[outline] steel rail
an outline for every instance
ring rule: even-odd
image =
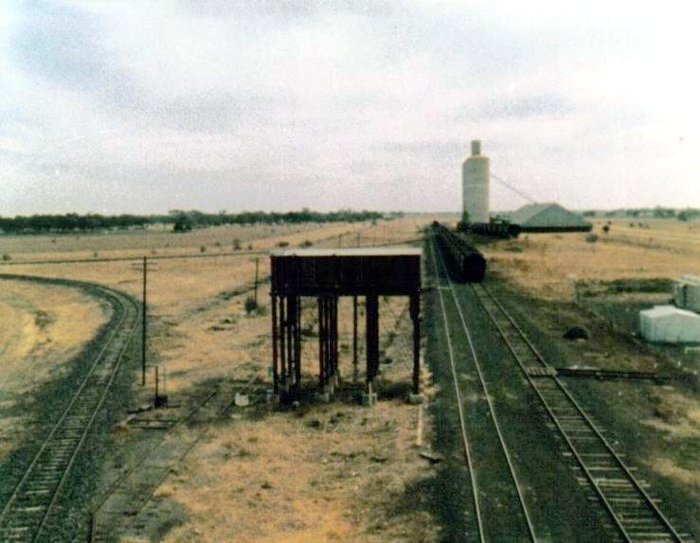
[[[509,322],[537,359],[546,368],[551,368],[544,358],[514,319],[490,291],[483,285],[471,285],[477,298],[516,360],[530,386],[534,389],[546,411],[564,439],[568,447],[618,529],[626,541],[634,541],[618,514],[610,503],[557,417],[533,378],[528,372],[526,367],[501,326],[484,302],[482,291]],[[659,509],[655,503],[610,444],[600,430],[559,379],[554,374],[544,377],[550,380],[571,404],[577,413],[603,445],[605,449],[640,495],[648,507],[675,541],[683,543],[683,539],[667,518]]]
[[[54,506],[68,474],[70,471],[86,439],[88,434],[110,391],[113,383],[121,367],[124,355],[130,345],[130,341],[136,330],[139,320],[138,317],[127,331],[126,338],[118,352],[116,360],[110,374],[108,381],[103,385],[104,389],[101,394],[97,404],[94,408],[90,417],[82,432],[79,442],[75,445],[74,450],[57,486],[56,487],[50,502],[46,509],[32,541],[37,541]],[[128,302],[133,304],[132,300],[125,298]],[[127,311],[125,307],[124,316],[126,317]],[[138,316],[138,309],[136,309],[137,314]]]
[[[47,493],[42,490],[42,494],[49,494],[37,504],[31,506],[32,510],[42,509],[38,522],[16,525],[8,525],[0,529],[7,532],[33,532],[29,540],[36,542],[55,504],[66,477],[86,439],[87,433],[95,419],[108,393],[137,323],[138,323],[138,308],[131,298],[119,292],[100,285],[78,281],[72,281],[29,276],[3,275],[2,278],[77,287],[93,292],[98,291],[105,299],[111,299],[116,310],[122,309],[116,321],[109,324],[111,329],[75,393],[43,442],[0,512],[0,524],[12,518],[11,513],[25,484],[31,484],[31,478],[37,470],[41,469],[40,458],[53,446],[60,447],[58,441],[69,442],[66,448],[70,451],[67,462],[55,481],[46,482],[46,475],[39,479],[41,485],[51,486]],[[80,402],[94,402],[96,398],[88,396],[90,390],[88,385],[96,378],[100,378],[98,371],[110,348],[121,338],[124,342],[114,360],[109,362],[115,366],[107,382],[99,382],[105,389],[92,410],[84,414],[73,412],[80,409]],[[75,429],[65,425],[70,416],[85,418],[89,412],[90,417],[79,436],[75,435],[61,439],[55,439],[58,431]],[[124,327],[135,314],[134,322],[123,338],[118,336],[124,332]],[[22,537],[15,533],[15,537]]]
[[[453,281],[447,275],[446,277],[454,302],[458,312],[461,323],[467,339],[470,351],[472,355],[479,380],[484,393],[498,438],[509,469],[510,476],[518,495],[520,508],[526,522],[529,536],[533,542],[537,541],[536,535],[533,523],[527,507],[521,485],[518,479],[512,459],[497,417],[495,407],[491,398],[486,380],[483,374],[473,342],[471,333],[468,326],[454,287]],[[444,260],[440,255],[440,261],[445,272],[447,271]]]
[[[165,438],[182,425],[193,417],[196,412],[200,410],[203,406],[207,404],[210,399],[219,392],[218,388],[205,397],[201,402],[197,404],[174,424],[173,426],[167,429],[161,439],[143,454],[140,459],[136,462],[112,483],[105,490],[95,502],[92,513],[93,515],[97,514],[102,506],[116,490],[124,480],[128,477],[157,449],[165,443]]]
[[[23,476],[15,486],[13,492],[0,513],[0,524],[4,521],[13,504],[16,502],[19,490],[28,479],[37,465],[39,459],[46,450],[53,439],[56,433],[63,425],[66,419],[70,413],[98,367],[109,347],[119,331],[127,317],[127,312],[124,305],[123,310],[118,322],[111,331],[108,338],[104,342],[88,372],[59,419],[54,425],[49,434],[44,440],[41,446],[28,467],[27,467]],[[112,291],[91,285],[95,289],[108,292],[111,297],[122,303],[118,296]]]
[[[91,542],[97,539],[98,524],[97,520],[103,506],[116,492],[127,478],[134,474],[154,452],[166,443],[166,438],[173,434],[175,430],[193,419],[198,412],[209,403],[212,398],[221,392],[221,388],[217,386],[217,389],[208,394],[190,410],[177,420],[174,425],[166,430],[160,440],[149,449],[125,472],[112,483],[95,501],[91,511],[91,522],[89,527]],[[234,400],[229,401],[208,420],[206,425],[194,440],[178,458],[176,462],[180,462],[201,440],[208,431],[215,420],[228,410],[235,401],[235,397]],[[253,376],[237,392],[247,391],[258,376]],[[148,501],[148,500],[134,512],[135,516],[140,512]]]
[[[444,300],[439,282],[439,274],[440,274],[435,255],[435,246],[433,240],[429,245],[431,249],[431,255],[437,279],[437,288],[439,296],[445,328],[445,334],[454,386],[457,402],[458,413],[463,446],[470,478],[479,540],[482,543],[486,543],[481,512],[479,504],[478,483],[471,453],[471,449],[466,428],[466,419],[463,410],[463,402],[460,390],[458,384],[458,380],[451,337],[449,331],[449,321]]]

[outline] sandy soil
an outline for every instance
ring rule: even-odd
[[[398,540],[435,541],[435,522],[411,505],[412,498],[403,494],[432,470],[416,449],[418,407],[403,402],[410,382],[410,335],[395,331],[395,324],[406,325],[405,300],[380,301],[383,357],[386,387],[399,391],[396,400],[388,399],[372,410],[352,404],[320,405],[318,412],[304,414],[271,411],[262,420],[234,421],[221,427],[193,451],[157,493],[185,506],[189,519],[168,537],[174,541],[251,541]],[[0,266],[0,271],[89,280],[117,288],[141,297],[141,269],[137,259],[146,252],[153,265],[149,278],[149,362],[167,370],[169,399],[174,402],[204,382],[257,376],[269,381],[269,285],[263,282],[258,293],[260,310],[248,316],[243,306],[254,282],[255,260],[259,258],[259,277],[264,280],[269,276],[269,258],[245,250],[251,243],[254,250],[268,250],[285,243],[292,247],[310,243],[314,246],[358,246],[402,243],[420,237],[419,228],[433,220],[429,217],[387,222],[263,228],[236,232],[244,251],[234,254],[231,247],[232,230],[221,227],[182,235],[154,232],[123,234],[116,243],[112,235],[91,238],[89,250],[82,247],[83,240],[31,239],[35,245],[19,244],[0,249],[12,253],[12,266]],[[341,302],[341,375],[351,377],[349,303]],[[100,258],[134,257],[134,261],[42,264],[18,264],[23,260],[90,256],[96,251]],[[311,336],[304,346],[305,380],[316,382],[317,341]],[[157,256],[177,253],[222,255],[211,258],[157,260]],[[146,402],[153,389],[150,369],[147,390],[136,389],[135,404]],[[304,320],[313,329],[317,309],[311,304],[304,309]],[[235,522],[216,522],[234,515]]]
[[[20,417],[9,416],[6,411],[14,405],[18,398],[30,392],[47,380],[59,376],[70,359],[96,334],[99,327],[107,321],[109,307],[75,289],[64,287],[48,286],[13,280],[1,280],[0,285],[0,375],[0,459],[23,438],[23,422]]]

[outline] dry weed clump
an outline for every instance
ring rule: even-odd
[[[667,458],[654,458],[649,461],[650,468],[662,475],[679,482],[684,485],[690,486],[696,488],[700,488],[700,474],[697,470],[684,468],[678,465],[674,460]]]
[[[429,522],[419,514],[408,510],[398,515],[389,509],[394,500],[399,500],[409,484],[431,475],[431,471],[413,448],[417,407],[397,402],[381,402],[372,409],[346,405],[317,406],[305,412],[268,413],[263,422],[240,421],[225,428],[195,451],[185,473],[176,478],[177,486],[172,497],[190,511],[190,520],[167,537],[166,541],[335,541],[435,540],[436,536]]]

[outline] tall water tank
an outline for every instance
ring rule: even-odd
[[[471,145],[471,155],[463,164],[462,169],[463,191],[463,221],[474,223],[489,223],[489,193],[490,163],[489,158],[481,154],[481,140],[472,140]]]

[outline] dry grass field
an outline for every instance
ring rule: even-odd
[[[310,409],[282,411],[264,405],[251,407],[254,417],[239,413],[207,434],[154,493],[154,499],[176,503],[186,513],[163,538],[168,541],[435,541],[441,538],[434,519],[416,503],[415,486],[433,474],[433,468],[418,454],[429,440],[430,422],[420,406],[407,405],[404,399],[410,379],[410,350],[405,299],[380,300],[383,358],[381,379],[386,398],[372,409],[349,403],[319,404]],[[267,251],[281,245],[348,246],[404,243],[418,238],[432,216],[386,222],[351,224],[213,228],[182,234],[153,230],[86,236],[0,237],[0,251],[12,259],[0,264],[0,272],[86,280],[121,289],[139,298],[142,292],[140,257],[149,256],[149,362],[168,371],[168,394],[174,403],[190,394],[205,382],[239,383],[254,378],[268,382],[271,357]],[[603,220],[596,223],[597,242],[587,242],[585,234],[528,235],[515,240],[493,242],[483,247],[493,273],[531,296],[553,304],[572,304],[577,282],[619,279],[675,277],[685,273],[700,273],[700,225],[646,220],[648,228],[630,227],[628,221],[612,221],[609,234],[602,233]],[[14,326],[2,328],[3,385],[11,380],[14,393],[36,386],[16,364],[28,352],[37,369],[31,379],[39,379],[91,337],[106,317],[101,305],[69,289],[2,282],[0,315]],[[700,437],[700,401],[687,390],[668,387],[655,392],[658,409],[673,412],[673,417],[646,417],[645,424],[675,441]],[[649,463],[660,474],[697,486],[696,469],[661,451]],[[350,303],[340,302],[340,373],[348,380],[352,374],[351,357]],[[316,377],[317,346],[312,333],[304,347],[304,379],[311,383]],[[251,295],[257,258],[260,266],[259,311],[247,314],[243,303]],[[152,393],[150,374],[146,390],[136,385],[135,405],[147,402]],[[313,326],[316,310],[312,303],[304,307],[303,320]],[[17,420],[4,420],[4,430],[17,428]],[[50,314],[50,324],[42,330],[43,312]],[[600,348],[614,351],[614,343]],[[234,251],[234,239],[241,249]]]
[[[398,386],[404,393],[371,410],[355,404],[321,405],[318,411],[304,415],[270,409],[262,420],[234,420],[211,431],[155,493],[159,498],[179,502],[187,512],[185,523],[166,536],[171,541],[265,541],[398,540],[430,541],[436,538],[431,522],[409,506],[403,514],[394,512],[405,490],[432,472],[417,450],[419,407],[404,403],[410,380],[410,345],[395,328],[407,324],[404,299],[381,300],[382,347],[394,362],[384,366],[385,386]],[[0,238],[0,252],[12,256],[8,264],[0,265],[0,272],[84,280],[122,289],[140,299],[142,283],[139,257],[149,256],[149,362],[167,370],[169,399],[174,403],[205,382],[258,379],[268,380],[271,357],[267,251],[281,245],[348,246],[404,243],[418,238],[429,218],[408,218],[391,222],[237,228],[213,228],[182,234],[159,231],[116,233],[92,236],[28,237]],[[351,377],[349,303],[341,303],[341,375]],[[312,382],[317,376],[317,344],[312,337],[304,345],[305,379]],[[259,258],[259,311],[246,314],[244,300],[252,294],[256,262]],[[151,375],[146,391],[137,389],[135,404],[147,402],[152,391]],[[304,311],[304,321],[315,323],[315,308],[310,304]],[[196,258],[157,258],[193,254]],[[94,311],[94,327],[100,323],[100,313]],[[233,239],[237,240],[243,250],[233,251]],[[63,262],[83,258],[89,262]]]
[[[62,373],[65,361],[70,360],[96,333],[99,328],[108,318],[109,307],[74,289],[64,287],[30,284],[21,281],[1,280],[0,285],[0,375],[0,460],[23,439],[27,421],[20,414],[12,415],[8,414],[20,398],[31,393],[49,378],[55,378]]]
[[[700,224],[674,221],[645,219],[643,223],[649,228],[629,228],[630,221],[618,219],[611,221],[609,234],[605,234],[601,228],[609,221],[597,220],[593,232],[598,237],[596,242],[586,242],[587,234],[578,233],[521,235],[517,240],[496,242],[483,249],[491,265],[490,270],[499,274],[530,293],[546,299],[570,301],[574,299],[576,281],[603,281],[616,279],[653,278],[661,277],[676,278],[685,273],[700,273]]]

